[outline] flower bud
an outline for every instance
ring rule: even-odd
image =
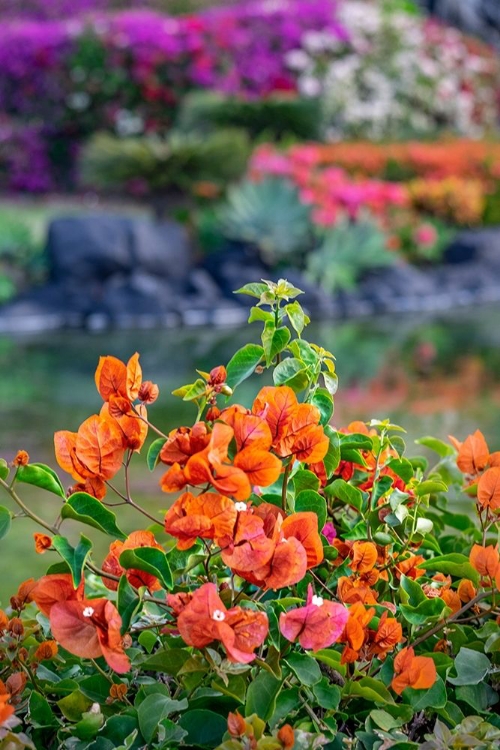
[[[21,637],[24,633],[24,626],[20,618],[14,617],[9,622],[7,629],[10,634],[17,637]]]
[[[52,538],[45,534],[35,532],[33,536],[34,536],[35,546],[35,550],[37,554],[42,554],[46,552],[52,545]]]
[[[246,723],[244,719],[238,712],[234,713],[230,712],[228,716],[228,730],[230,735],[234,737],[239,737],[245,734],[246,728]]]
[[[29,461],[29,454],[23,450],[19,450],[16,455],[11,464],[16,467],[24,466],[28,465]]]
[[[141,385],[139,390],[138,397],[140,401],[146,404],[150,404],[154,403],[157,399],[159,395],[159,390],[158,386],[150,381],[144,381]]]
[[[210,372],[208,384],[213,386],[218,385],[225,383],[227,376],[227,372],[225,366],[220,366],[213,368]]]

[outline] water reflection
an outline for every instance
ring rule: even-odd
[[[409,431],[406,439],[409,451],[420,454],[412,439],[428,433],[444,438],[450,433],[462,438],[479,425],[493,449],[500,448],[500,308],[481,309],[436,318],[385,319],[315,324],[307,330],[308,338],[331,350],[337,358],[340,387],[336,398],[334,422],[339,427],[355,419],[389,418],[403,425]],[[195,377],[195,368],[206,370],[228,361],[234,350],[248,341],[248,330],[191,330],[175,331],[120,331],[98,334],[67,332],[16,338],[0,336],[0,455],[10,460],[19,448],[27,449],[33,460],[54,465],[52,435],[58,429],[76,430],[82,421],[101,407],[92,377],[100,354],[112,354],[126,360],[135,350],[140,352],[145,377],[160,384],[161,400],[150,409],[151,419],[164,430],[193,421],[193,408],[169,395],[170,391]],[[22,579],[45,567],[48,557],[36,558],[33,548],[31,521],[16,520],[11,534],[1,542],[0,573],[5,574],[12,558],[20,562],[12,573],[9,591]],[[169,499],[158,490],[160,472],[150,475],[140,457],[136,458],[135,493],[152,510],[166,507]],[[57,514],[57,497],[26,489],[39,510],[47,508],[47,517]],[[249,404],[266,376],[240,386],[237,400]],[[128,531],[140,525],[135,517],[126,515],[122,526]],[[98,543],[99,554],[104,554],[107,543],[103,538]],[[0,579],[0,599],[4,592],[3,575]],[[258,341],[258,328],[254,327],[254,340]],[[2,497],[0,503],[9,505]]]

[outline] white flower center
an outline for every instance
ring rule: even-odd
[[[216,621],[224,621],[225,619],[225,614],[223,611],[219,610],[215,610],[212,615],[212,619]]]
[[[321,596],[313,595],[311,602],[314,606],[319,607],[321,607],[323,605],[324,601],[322,597]]]
[[[90,605],[83,610],[83,616],[86,617],[90,617],[94,614],[94,610]]]
[[[237,512],[247,511],[247,507],[246,503],[242,502],[236,502],[235,504],[235,508]]]

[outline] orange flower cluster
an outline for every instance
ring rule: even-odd
[[[405,688],[421,689],[427,689],[433,686],[437,678],[437,673],[435,663],[431,657],[415,656],[414,648],[403,648],[397,655],[394,661],[394,667],[395,675],[391,683],[391,687],[399,696]]]
[[[77,432],[63,431],[56,432],[54,437],[56,458],[61,468],[69,473],[78,482],[73,491],[83,490],[101,500],[106,494],[105,482],[113,478],[121,467],[126,450],[139,451],[147,436],[147,413],[144,403],[153,403],[158,393],[157,386],[149,382],[142,382],[142,373],[137,352],[130,359],[126,365],[115,357],[101,357],[95,375],[96,386],[105,403],[99,415],[93,415],[83,422]],[[137,406],[132,405],[137,398],[144,400]]]
[[[317,514],[310,512],[296,513],[287,517],[278,507],[265,502],[255,508],[249,507],[243,502],[233,503],[228,497],[214,493],[204,493],[196,497],[189,493],[184,493],[167,512],[165,520],[165,531],[179,539],[177,546],[181,549],[189,549],[198,537],[213,540],[221,547],[222,560],[235,574],[256,585],[266,589],[276,589],[292,585],[303,579],[307,570],[316,566],[323,560],[323,548],[318,529]]]
[[[114,604],[103,598],[85,599],[83,580],[76,590],[70,574],[52,574],[41,577],[31,592],[32,598],[43,613],[50,619],[51,631],[56,641],[71,653],[83,658],[95,659],[102,656],[113,670],[119,673],[129,672],[130,662],[124,651],[120,632],[122,620]]]
[[[160,460],[170,467],[161,480],[162,489],[167,492],[179,491],[188,486],[212,485],[220,494],[239,500],[247,500],[252,491],[252,486],[267,487],[277,480],[281,472],[283,459],[292,459],[313,465],[322,461],[328,450],[329,442],[320,423],[320,411],[311,404],[299,404],[293,390],[286,386],[263,388],[257,396],[250,411],[237,404],[222,411],[211,429],[205,422],[197,422],[193,428],[183,427],[171,432],[159,455]],[[237,446],[234,455],[230,455],[232,442]]]
[[[500,176],[500,147],[497,143],[462,139],[433,142],[414,142],[383,144],[364,142],[344,142],[316,146],[319,164],[339,166],[354,174],[368,176],[383,176],[389,173],[392,165],[397,165],[401,173],[428,178],[444,178],[450,176],[473,177],[486,179],[491,175]]]
[[[480,508],[489,512],[494,513],[500,510],[500,452],[491,453],[483,434],[478,430],[462,443],[450,436],[450,439],[458,450],[457,467],[465,474],[472,485],[477,484],[477,501]]]
[[[229,661],[237,663],[250,663],[255,657],[255,649],[263,644],[268,632],[268,620],[264,613],[237,606],[228,610],[218,595],[215,584],[205,583],[191,595],[168,595],[167,600],[177,618],[177,628],[185,643],[200,649],[215,641],[223,642]]]
[[[403,641],[402,625],[386,611],[382,615],[375,628],[369,628],[375,616],[375,609],[371,607],[367,609],[361,602],[356,602],[349,608],[349,618],[339,641],[346,644],[342,653],[341,663],[352,663],[361,659],[369,659],[375,656],[380,659],[385,659],[388,653],[392,651],[397,644]]]
[[[486,187],[480,180],[454,176],[450,176],[443,179],[421,179],[413,180],[408,183],[409,194],[413,205],[416,209],[429,213],[442,219],[461,225],[474,225],[481,222],[486,206]]]

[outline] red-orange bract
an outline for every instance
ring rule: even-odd
[[[268,504],[263,504],[254,511],[250,510],[239,512],[232,536],[222,546],[222,558],[225,564],[240,576],[254,584],[267,589],[276,589],[295,584],[303,578],[307,570],[319,564],[323,558],[323,549],[318,530],[316,513],[308,512],[296,513],[284,520],[280,511]]]
[[[496,511],[500,510],[500,467],[491,467],[480,478],[478,484],[477,496],[478,502],[483,508],[487,508],[492,511]]]
[[[199,648],[203,648],[215,640],[223,642],[229,661],[240,663],[250,663],[255,657],[254,650],[263,643],[267,635],[268,629],[268,620],[264,613],[240,607],[234,607],[227,610],[219,596],[215,585],[207,582],[194,592],[192,597],[179,613],[177,619],[177,626],[180,634],[186,644]]]
[[[390,686],[399,696],[405,688],[421,689],[428,689],[433,686],[437,678],[437,673],[435,663],[431,657],[415,656],[414,648],[403,648],[397,655],[394,661],[394,676]]]
[[[329,443],[328,438],[320,424],[320,412],[315,406],[308,404],[300,404],[293,390],[287,386],[272,387],[266,385],[258,394],[253,404],[252,412],[265,419],[271,431],[272,441],[272,447],[280,458],[293,456],[296,460],[310,464],[320,463],[328,451]]]
[[[129,671],[130,661],[124,652],[120,632],[122,620],[114,604],[105,599],[84,599],[83,581],[75,591],[70,574],[56,574],[43,576],[38,582],[31,595],[41,611],[49,617],[53,635],[60,645],[71,653],[84,658],[97,658],[103,656],[111,668],[120,673]]]
[[[298,640],[302,648],[316,651],[330,646],[340,638],[349,617],[349,610],[343,605],[326,600],[313,594],[313,587],[309,584],[306,605],[281,614],[279,623],[281,632],[287,639],[293,642]]]
[[[168,511],[165,517],[165,531],[178,539],[177,549],[188,549],[194,544],[197,538],[213,539],[217,543],[223,537],[231,536],[237,517],[237,512],[234,502],[228,498],[217,493],[203,493],[197,496],[187,492],[181,495]]]
[[[260,437],[252,442],[250,435],[255,431],[253,423],[248,426],[244,447],[236,453],[231,462],[228,454],[231,441],[236,436],[233,427],[229,424],[216,421],[210,433],[204,423],[197,423],[192,430],[184,428],[171,433],[160,454],[160,459],[171,467],[161,480],[162,489],[167,492],[181,490],[188,484],[195,486],[210,484],[221,494],[232,497],[237,500],[246,500],[251,494],[252,484],[268,486],[276,481],[281,472],[281,461],[264,447],[260,433],[254,433]],[[245,431],[245,426],[239,425],[238,437]]]

